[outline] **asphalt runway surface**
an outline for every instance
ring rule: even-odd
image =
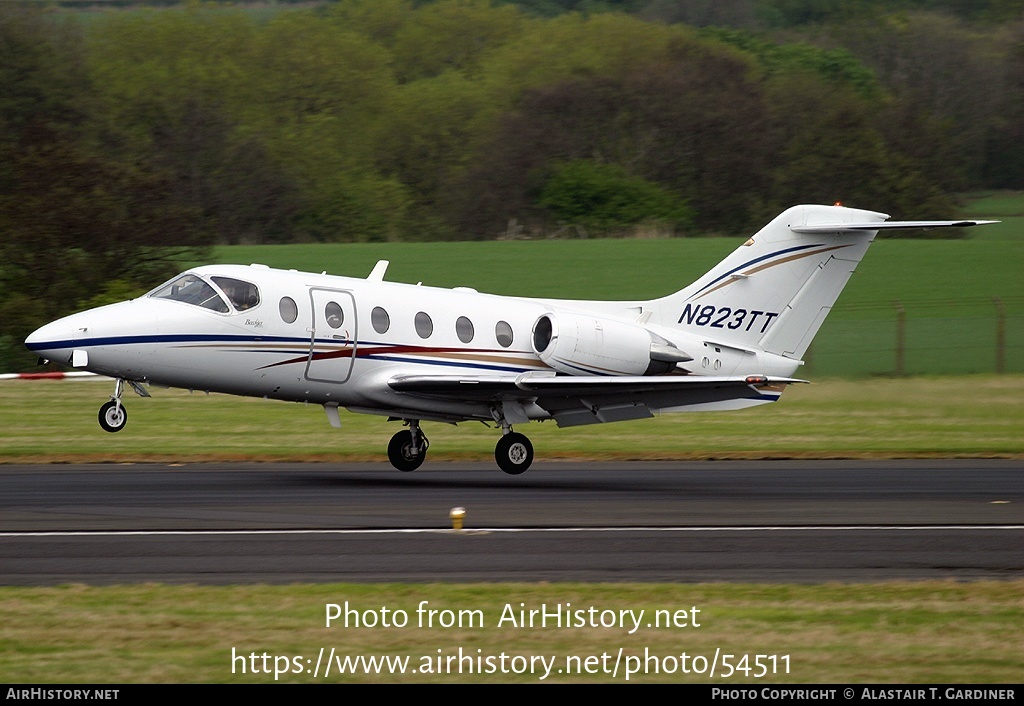
[[[385,464],[167,464],[0,466],[0,583],[8,585],[113,584],[147,582],[188,583],[589,581],[741,582],[851,582],[905,579],[999,579],[1024,577],[1024,462],[979,460],[620,463],[538,463],[524,476],[508,477],[491,465],[429,462],[413,474],[401,474]],[[452,532],[448,512],[457,505],[466,508],[465,530]]]

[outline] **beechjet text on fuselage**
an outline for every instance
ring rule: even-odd
[[[879,229],[973,226],[993,221],[893,222],[884,214],[838,206],[803,205],[786,210],[693,284],[666,296],[648,301],[574,301],[491,295],[466,288],[446,289],[384,281],[388,262],[381,260],[366,279],[274,269],[259,265],[213,265],[194,268],[138,298],[64,317],[31,333],[25,344],[41,358],[115,378],[115,392],[99,412],[100,425],[109,432],[124,429],[128,416],[121,397],[126,385],[148,397],[148,384],[321,404],[332,426],[340,426],[338,407],[403,421],[405,428],[392,436],[387,453],[395,468],[408,472],[422,465],[429,445],[419,423],[482,420],[502,430],[494,455],[500,468],[511,475],[524,472],[534,460],[532,443],[512,425],[551,418],[561,427],[644,418],[662,412],[738,409],[777,400],[799,366],[809,344]]]

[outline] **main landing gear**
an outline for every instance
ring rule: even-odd
[[[492,416],[503,432],[495,447],[495,459],[497,464],[502,471],[511,475],[518,475],[523,473],[531,466],[534,456],[533,445],[525,435],[514,432],[510,422],[506,415],[507,411],[505,405],[497,405],[491,408]]]
[[[523,473],[531,466],[534,456],[532,444],[525,435],[511,431],[511,426],[508,430],[498,441],[495,448],[495,459],[500,469],[509,475],[518,475]]]
[[[395,468],[403,472],[411,472],[420,467],[425,459],[429,443],[419,426],[418,420],[406,420],[409,429],[397,432],[391,439],[388,446],[388,458]],[[509,475],[518,475],[523,473],[531,466],[534,456],[534,450],[532,444],[526,436],[513,431],[510,425],[502,423],[503,434],[495,446],[495,459],[500,469]]]
[[[430,443],[420,429],[418,420],[408,420],[409,429],[397,432],[390,441],[388,447],[388,457],[393,466],[401,472],[410,472],[416,470],[425,460],[427,450]]]

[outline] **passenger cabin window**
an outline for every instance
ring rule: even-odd
[[[197,275],[191,274],[185,274],[151,293],[149,297],[167,299],[205,308],[221,313],[228,313],[230,309],[221,295],[211,286]]]
[[[254,284],[231,278],[215,276],[211,278],[214,283],[221,288],[237,311],[244,311],[258,305],[260,301],[258,288]]]
[[[506,321],[499,321],[496,326],[495,333],[497,342],[503,347],[510,347],[513,341],[513,334],[511,326]]]
[[[371,312],[371,324],[375,331],[380,334],[383,334],[387,332],[390,326],[390,318],[386,310],[379,306],[373,308]]]
[[[341,307],[338,303],[331,301],[325,306],[325,318],[329,326],[336,329],[340,327],[344,320],[344,314]]]
[[[428,338],[432,333],[432,321],[429,315],[424,312],[418,312],[415,316],[414,323],[417,334],[422,338]]]
[[[281,317],[286,323],[294,323],[298,317],[298,311],[296,302],[291,297],[284,297],[280,300],[279,309]]]
[[[459,340],[465,343],[470,343],[474,337],[474,327],[470,319],[464,316],[460,316],[456,321],[456,332]]]

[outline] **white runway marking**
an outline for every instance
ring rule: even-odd
[[[626,527],[509,528],[468,528],[461,530],[438,528],[374,529],[268,529],[246,530],[169,530],[41,531],[0,532],[0,537],[21,538],[30,537],[175,536],[212,537],[248,536],[347,535],[436,534],[467,535],[472,534],[529,533],[595,533],[669,532],[688,533],[803,532],[862,532],[885,531],[894,532],[978,530],[1019,531],[1024,529],[1024,525],[854,525],[831,526],[827,525],[809,525],[805,526],[734,526],[716,527],[706,526],[646,527],[642,526]]]

